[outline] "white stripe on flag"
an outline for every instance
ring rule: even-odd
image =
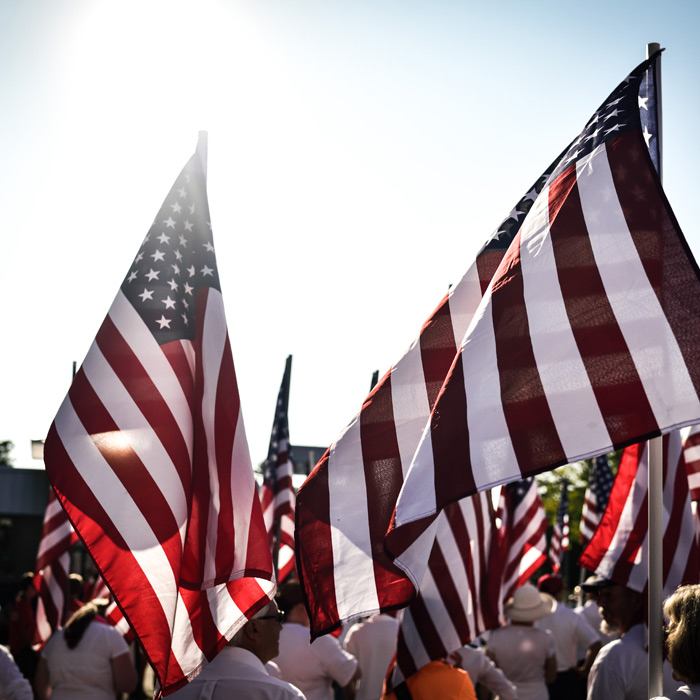
[[[329,519],[335,571],[341,566],[354,574],[352,578],[336,578],[334,582],[339,615],[341,619],[352,614],[356,600],[362,600],[366,610],[379,610],[379,603],[376,589],[369,526],[366,489],[358,488],[365,472],[356,468],[357,464],[362,464],[362,456],[360,434],[360,420],[358,415],[339,438],[344,440],[342,453],[335,452],[335,443],[331,448],[329,458]],[[342,521],[342,528],[334,525]]]
[[[670,427],[685,424],[689,414],[700,415],[700,404],[678,344],[656,295],[651,287],[635,246],[618,199],[615,195],[615,186],[604,146],[600,146],[582,163],[577,164],[578,187],[584,216],[596,262],[609,300],[626,341],[658,424]],[[663,387],[658,382],[659,366],[665,368]],[[601,202],[606,202],[605,210],[601,212]],[[615,250],[615,256],[610,254],[611,249]]]
[[[559,273],[553,250],[549,224],[549,188],[545,188],[535,202],[523,223],[520,250],[523,274],[524,299],[532,345],[538,371],[558,435],[566,454],[576,455],[588,451],[591,439],[597,444],[608,444],[610,439],[569,321],[559,281]],[[587,429],[581,430],[580,424],[569,419],[572,414],[585,417]]]

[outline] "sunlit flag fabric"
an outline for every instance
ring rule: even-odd
[[[698,270],[669,207],[645,141],[655,137],[655,125],[639,118],[649,107],[650,60],[640,65],[603,103],[562,158],[526,217],[486,292],[442,389],[397,501],[394,530],[387,535],[387,548],[416,579],[424,568],[425,552],[411,546],[421,528],[447,503],[477,490],[588,458],[697,421],[700,414],[700,284]]]
[[[45,643],[60,625],[63,618],[70,565],[70,550],[79,539],[52,489],[48,498],[36,562],[34,584],[38,592],[37,605],[35,616],[36,626],[35,641],[39,644]]]
[[[166,695],[188,680],[216,655],[242,624],[268,601],[274,590],[271,556],[246,441],[209,220],[205,173],[206,142],[202,134],[197,150],[180,174],[157,215],[51,427],[45,446],[46,471],[58,496],[146,652]]]
[[[290,455],[288,413],[292,356],[287,357],[282,383],[278,396],[267,458],[264,467],[264,478],[261,490],[261,499],[263,514],[273,556],[273,562],[278,570],[277,578],[280,583],[294,570],[294,511],[295,495],[292,481],[293,463]]]
[[[695,423],[700,416],[700,359],[699,280],[696,268],[664,196],[644,137],[655,152],[653,58],[639,66],[605,101],[575,141],[531,189],[480,252],[475,263],[425,323],[418,338],[369,395],[360,412],[325,454],[297,497],[297,561],[308,598],[314,633],[329,630],[342,618],[409,601],[426,570],[432,540],[426,525],[444,505],[474,492],[598,454],[681,425]],[[395,529],[386,534],[395,509]]]
[[[554,572],[560,572],[562,565],[563,555],[569,546],[569,505],[568,482],[565,478],[562,482],[561,491],[549,549],[549,559]]]
[[[502,565],[498,547],[498,531],[495,524],[490,492],[482,492],[447,507],[441,514],[427,572],[416,598],[403,612],[398,636],[396,666],[393,679],[395,686],[432,660],[441,659],[489,629],[499,626],[502,615],[500,590]]]
[[[584,544],[590,540],[596,529],[607,504],[614,480],[607,455],[600,455],[594,460],[589,477],[589,483],[585,493],[579,532],[581,540]]]
[[[547,560],[547,550],[546,535],[548,524],[545,509],[538,491],[537,484],[534,476],[520,481],[510,483],[502,487],[499,511],[502,522],[500,530],[501,544],[504,560],[504,569],[501,600],[512,596],[515,589],[525,584]]]
[[[626,447],[623,453],[607,506],[597,530],[580,557],[580,565],[597,574],[638,591],[642,591],[647,587],[648,567],[648,442]],[[679,430],[663,436],[663,575],[664,595],[670,595],[680,584],[700,582],[700,572],[698,560],[698,547],[690,504],[688,483]]]

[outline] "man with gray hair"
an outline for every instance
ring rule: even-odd
[[[305,700],[305,696],[295,686],[269,675],[264,665],[279,654],[279,638],[283,616],[273,601],[251,618],[211,662],[190,683],[171,695],[172,700],[228,700],[234,697],[249,700]]]

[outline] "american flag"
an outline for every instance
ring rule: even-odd
[[[684,457],[687,469],[691,502],[696,531],[696,538],[700,545],[700,425],[693,425],[688,433],[684,442]]]
[[[520,481],[510,483],[502,487],[499,513],[502,520],[501,528],[501,544],[504,560],[504,569],[501,600],[511,597],[514,590],[526,583],[547,560],[547,550],[546,535],[548,524],[545,510],[534,476]]]
[[[427,572],[414,601],[403,611],[397,644],[397,654],[394,681],[396,685],[431,661],[443,658],[487,630],[499,626],[502,617],[501,566],[498,547],[498,532],[495,522],[490,492],[484,492],[449,505],[440,516]]]
[[[588,486],[585,493],[580,526],[580,539],[585,544],[590,540],[595,532],[601,517],[606,507],[614,479],[609,463],[607,455],[600,455],[593,462],[589,478]]]
[[[554,572],[558,572],[561,570],[563,554],[569,547],[569,506],[568,481],[563,478],[560,496],[549,549],[549,560]]]
[[[282,383],[278,396],[267,458],[264,465],[264,478],[261,490],[261,499],[263,514],[273,556],[273,562],[279,583],[283,580],[294,570],[294,513],[295,495],[292,481],[293,469],[289,439],[288,416],[292,355],[287,357]]]
[[[684,442],[684,458],[687,466],[690,495],[691,501],[700,501],[700,425],[694,425],[691,428]]]
[[[648,563],[648,442],[628,446],[624,451],[607,506],[597,530],[582,554],[579,563],[590,571],[638,591],[643,591],[647,585]],[[663,506],[664,516],[663,551],[664,555],[663,568],[664,595],[670,595],[677,586],[686,583],[697,583],[700,579],[698,548],[690,505],[688,483],[679,430],[663,436]]]
[[[37,644],[44,644],[55,630],[60,627],[63,619],[70,566],[70,551],[78,538],[64,510],[61,506],[52,489],[48,497],[35,569],[34,585],[38,592],[36,614],[35,612],[36,628],[35,640]]]
[[[700,291],[697,271],[661,189],[645,139],[653,150],[657,139],[653,117],[644,127],[640,113],[653,112],[654,67],[658,54],[640,66],[609,96],[581,133],[527,193],[479,254],[475,263],[439,305],[405,355],[388,372],[366,399],[360,412],[328,450],[297,496],[297,561],[308,598],[314,635],[330,630],[343,619],[409,601],[426,568],[432,542],[426,527],[442,506],[472,493],[601,453],[700,418],[700,348],[693,328]],[[396,528],[387,534],[394,512]]]
[[[205,173],[206,141],[202,134],[198,148],[180,174],[161,207],[51,427],[44,449],[48,477],[75,527],[141,643],[166,695],[185,683],[213,658],[247,619],[268,602],[274,591],[271,556],[246,441],[209,220]]]

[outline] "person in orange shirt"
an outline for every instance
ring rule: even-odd
[[[444,661],[432,661],[413,674],[404,682],[391,689],[386,682],[381,700],[434,700],[438,698],[442,700],[476,700],[476,695],[474,687],[468,673]]]

